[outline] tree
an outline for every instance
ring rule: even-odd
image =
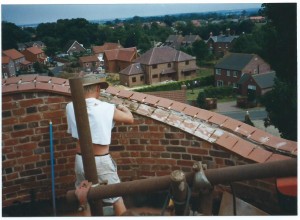
[[[263,4],[262,12],[267,18],[269,27],[274,28],[273,38],[268,39],[265,43],[266,47],[266,57],[268,57],[268,61],[276,73],[277,80],[275,81],[275,85],[272,91],[266,94],[264,98],[264,103],[269,117],[272,124],[279,129],[282,137],[292,140],[297,140],[297,45],[297,7],[296,3],[279,3],[273,4]]]
[[[14,48],[17,49],[17,43],[26,42],[31,40],[31,37],[29,33],[24,31],[13,23],[7,22],[3,21],[5,22],[2,22],[2,49],[5,50]]]
[[[201,63],[208,58],[209,54],[209,49],[208,47],[203,40],[199,40],[195,41],[192,45],[192,51],[194,55],[195,55],[197,60]]]

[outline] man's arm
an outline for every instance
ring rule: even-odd
[[[126,107],[122,105],[117,105],[114,112],[114,118],[113,116],[114,121],[118,122],[122,122],[130,124],[133,124],[134,120],[133,116],[129,109]]]

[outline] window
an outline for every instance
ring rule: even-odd
[[[233,71],[233,77],[237,77],[237,71]]]
[[[185,61],[185,65],[189,65],[189,61]]]
[[[218,80],[217,83],[217,87],[219,87],[223,86],[223,81],[222,80]]]
[[[158,78],[158,76],[159,75],[155,74],[151,77],[154,78]]]
[[[221,75],[221,69],[216,69],[215,72],[216,75]]]
[[[151,66],[153,67],[151,68],[156,69],[157,68],[157,64],[155,64]]]
[[[227,70],[226,72],[228,77],[230,77],[230,70]]]
[[[132,82],[136,82],[136,77],[132,77]]]
[[[254,85],[248,85],[248,89],[251,90],[256,90],[256,86]]]
[[[140,76],[140,81],[144,82],[142,81],[144,81],[144,76]]]
[[[168,63],[168,67],[170,68],[171,67],[171,63]]]
[[[233,88],[238,88],[238,87],[237,83],[233,83]]]

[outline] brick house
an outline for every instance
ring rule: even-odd
[[[244,123],[219,114],[167,99],[110,86],[109,88],[102,92],[101,100],[115,104],[123,104],[130,108],[134,116],[134,125],[116,124],[112,132],[112,139],[109,152],[118,165],[118,173],[122,182],[168,175],[175,170],[181,170],[185,172],[192,172],[194,161],[201,161],[207,163],[215,169],[257,163],[264,163],[274,161],[285,163],[287,159],[297,158],[297,142],[290,141],[273,135]],[[49,131],[49,121],[52,121],[55,162],[55,190],[57,198],[63,198],[69,190],[74,190],[75,175],[74,170],[74,160],[76,153],[77,140],[73,138],[67,132],[65,109],[67,103],[71,101],[69,80],[52,77],[27,75],[25,76],[5,79],[2,83],[2,208],[19,203],[30,202],[34,193],[36,201],[50,200],[51,194],[50,136]],[[250,201],[268,213],[280,214],[279,196],[283,194],[277,190],[277,182],[283,178],[271,178],[234,182],[236,197]],[[295,182],[297,183],[297,177],[292,177]],[[225,189],[221,187],[217,190]],[[214,199],[219,198],[214,195]]]
[[[210,35],[210,36],[206,43],[209,49],[214,55],[218,57],[222,57],[226,54],[227,54],[230,49],[234,43],[235,41],[239,36],[233,35],[231,35],[228,33],[225,35],[221,33],[221,34],[217,36],[213,36],[211,32]]]
[[[251,74],[247,73],[243,74],[239,81],[237,82],[239,90],[239,93],[244,96],[247,96],[249,90],[253,90],[257,97],[258,96],[264,95],[264,94],[272,89],[274,85],[274,79],[276,78],[276,74],[275,71],[265,72],[267,73],[257,74]]]
[[[37,47],[43,50],[44,48],[45,50],[46,46],[42,41],[31,41],[29,42],[19,43],[17,44],[19,52],[20,51],[22,51],[26,49],[27,48],[33,47]]]
[[[112,50],[116,49],[123,48],[123,46],[119,44],[121,43],[115,43],[107,42],[105,43],[101,46],[92,46],[92,53],[97,56],[100,62],[100,67],[104,69],[105,68],[104,59],[104,52],[107,50]]]
[[[25,61],[26,60],[24,55],[15,49],[8,49],[10,50],[6,50],[2,51],[2,55],[9,57],[13,62],[14,63],[15,71],[19,71],[21,68],[21,63]]]
[[[98,59],[95,55],[91,55],[93,56],[89,56],[79,57],[79,62],[80,66],[85,70],[83,71],[93,71],[97,70],[100,65],[100,61]]]
[[[105,50],[104,53],[104,59],[105,71],[108,72],[113,73],[117,73],[123,69],[124,69],[134,62],[132,61],[138,57],[136,46],[131,48],[121,48],[110,50]]]
[[[10,57],[6,56],[2,56],[2,78],[7,78],[11,77],[16,76],[16,72],[15,68],[14,63]]]
[[[46,64],[47,60],[47,56],[45,55],[44,51],[37,47],[29,47],[31,48],[26,48],[26,49],[22,51],[22,55],[23,53],[26,59],[27,60],[33,63],[38,62],[44,64]]]
[[[86,50],[83,46],[83,45],[79,43],[75,40],[69,40],[66,44],[64,48],[64,52],[70,55],[74,55],[72,54],[77,53],[85,52]]]
[[[144,72],[140,63],[135,63],[133,64],[132,64],[127,67],[119,72],[120,84],[123,85],[130,87],[142,85],[146,84],[145,83],[145,76]]]
[[[190,79],[196,76],[196,72],[199,68],[196,65],[196,59],[193,57],[181,51],[179,51],[167,46],[162,47],[155,47],[149,50],[142,55],[133,62],[140,63],[140,67],[144,72],[144,79],[146,84],[152,84],[168,80],[177,80],[175,81]],[[133,82],[129,82],[129,77],[127,80],[127,84],[129,85]]]
[[[164,44],[164,46],[168,46],[178,50],[181,47],[186,47],[191,46],[194,42],[198,40],[202,40],[200,36],[199,35],[195,35],[189,34],[191,35],[184,35],[186,36],[178,35],[169,35],[167,39]]]
[[[251,74],[260,74],[265,73],[271,71],[270,65],[257,55],[253,54],[234,53],[230,53],[223,58],[215,65],[214,70],[215,86],[231,86],[234,88],[238,88],[238,82],[242,76],[242,75],[246,73]]]

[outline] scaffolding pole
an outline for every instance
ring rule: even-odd
[[[236,166],[205,170],[205,174],[211,185],[223,184],[237,181],[241,181],[255,179],[260,179],[276,177],[276,178],[293,176],[297,176],[297,159],[289,159],[285,160],[275,161],[270,162],[251,164]],[[145,193],[153,192],[161,190],[166,190],[170,187],[171,179],[169,175],[168,176],[154,177],[138,180],[131,181],[108,185],[98,186],[90,189],[88,193],[88,199],[91,200],[97,199],[131,195]],[[186,180],[190,187],[193,183],[195,172],[185,173]],[[70,202],[76,201],[75,190],[71,190],[67,192],[66,198]]]
[[[94,185],[96,185],[99,183],[97,173],[95,161],[94,156],[93,147],[90,128],[88,118],[86,104],[85,100],[83,87],[82,83],[81,78],[73,78],[68,80],[69,81],[74,109],[77,127],[82,158],[85,176],[86,179]],[[88,199],[92,216],[103,216],[103,211],[102,202],[101,198],[90,200],[88,196]],[[75,190],[74,193],[75,196]]]

